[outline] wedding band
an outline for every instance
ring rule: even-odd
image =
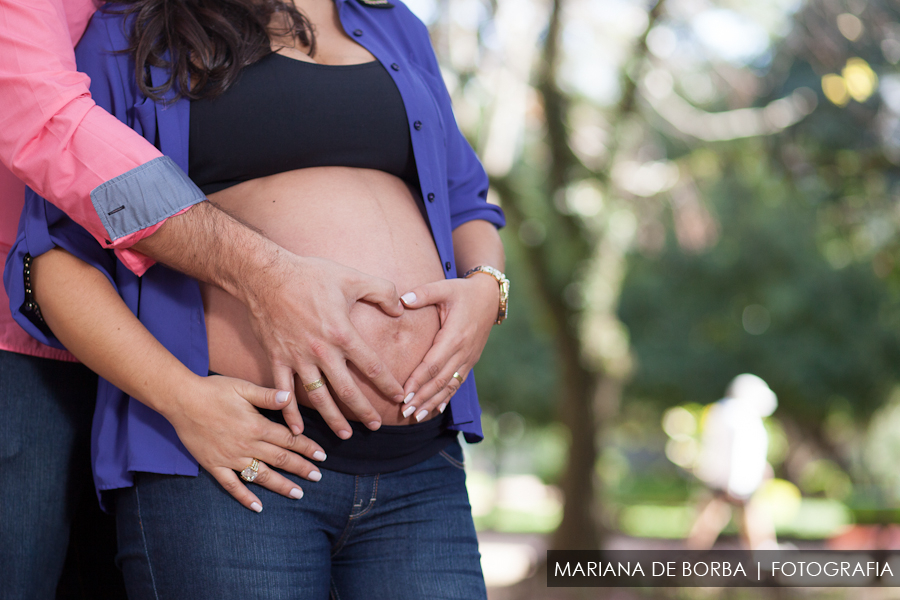
[[[259,471],[259,460],[254,458],[250,465],[242,470],[240,473],[240,477],[247,482],[253,482],[258,475]]]
[[[321,376],[321,378],[304,385],[304,389],[308,392],[313,391],[325,385],[325,378]]]
[[[454,378],[458,380],[460,384],[463,384],[464,382],[464,378],[457,372],[456,372],[451,376]]]

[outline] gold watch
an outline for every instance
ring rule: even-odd
[[[510,282],[502,272],[497,269],[490,266],[482,265],[468,270],[462,278],[468,278],[477,273],[484,273],[496,279],[500,288],[500,295],[498,313],[495,324],[500,324],[507,318],[508,312],[508,303]]]

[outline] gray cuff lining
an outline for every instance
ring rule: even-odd
[[[91,192],[92,203],[111,241],[118,239],[154,225],[190,206],[205,200],[205,196],[170,157],[162,156],[150,161],[100,185]]]

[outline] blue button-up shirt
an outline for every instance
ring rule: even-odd
[[[374,8],[353,0],[336,0],[342,26],[384,65],[403,98],[428,222],[447,278],[456,277],[451,230],[468,221],[480,218],[501,227],[504,223],[501,209],[486,202],[488,183],[484,170],[456,124],[426,27],[400,1],[392,8]],[[110,251],[102,249],[90,235],[53,206],[29,190],[16,242],[9,256],[4,277],[14,317],[37,339],[57,347],[60,343],[30,320],[33,316],[24,307],[23,263],[26,254],[37,256],[58,245],[102,271],[148,330],[198,376],[208,373],[208,348],[201,297],[197,281],[157,264],[140,279],[118,262]],[[164,175],[188,170],[189,101],[182,99],[158,104],[141,95],[136,84],[132,56],[117,52],[128,47],[122,15],[101,11],[94,16],[76,51],[79,68],[91,77],[91,93],[97,103],[158,146],[174,168],[149,168],[118,184],[150,190],[146,198],[160,197],[167,184]],[[172,426],[159,414],[101,380],[93,430],[93,458],[95,483],[99,491],[131,486],[134,471],[196,476],[199,467],[179,440]],[[468,377],[450,403],[453,428],[463,432],[468,441],[479,441],[482,434],[474,377]],[[143,219],[154,218],[156,209],[151,199],[141,211],[126,211]],[[155,86],[167,80],[167,72],[153,66],[150,77]]]

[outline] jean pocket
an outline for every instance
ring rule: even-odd
[[[455,441],[446,448],[440,451],[438,454],[453,466],[464,471],[465,467],[465,462],[462,450],[458,442]]]

